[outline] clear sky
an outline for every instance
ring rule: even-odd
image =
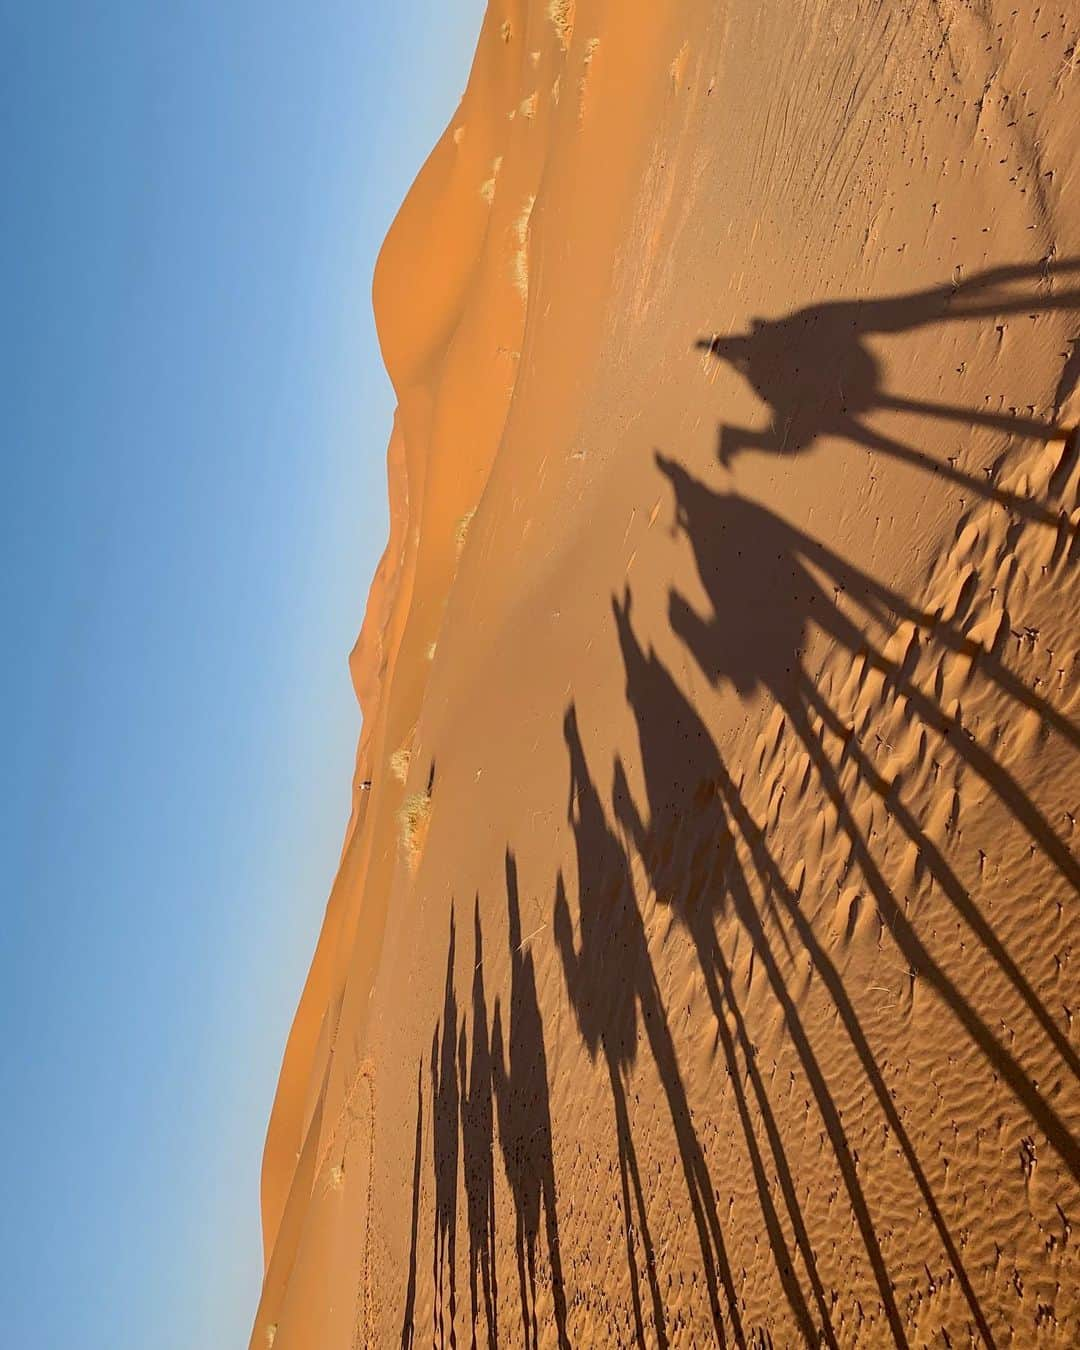
[[[481,0],[0,0],[2,484],[0,495],[3,714],[6,740],[0,969],[3,1344],[25,1350],[66,1346],[131,1350],[246,1346],[261,1277],[258,1182],[264,1133],[285,1038],[315,940],[343,834],[359,719],[346,669],[371,574],[386,537],[384,456],[393,403],[376,345],[369,298],[374,257],[396,208],[461,95],[482,15]]]

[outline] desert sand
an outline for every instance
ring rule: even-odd
[[[399,406],[388,456],[391,528],[350,665],[364,720],[341,865],[286,1050],[266,1143],[262,1196],[266,1275],[250,1345],[286,1350],[398,1346],[1075,1346],[1080,1344],[1080,963],[1077,683],[1080,539],[1080,17],[1073,6],[990,1],[491,1],[462,103],[400,209],[375,269],[374,311]]]

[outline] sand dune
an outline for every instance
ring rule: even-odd
[[[250,1344],[279,1350],[390,1345],[1080,1345],[1080,929],[1077,809],[1080,474],[1080,24],[1067,7],[803,0],[788,6],[492,2],[463,100],[391,227],[374,276],[375,317],[399,406],[388,458],[392,528],[350,666],[365,718],[342,862],[284,1058],[262,1173],[266,1278]]]

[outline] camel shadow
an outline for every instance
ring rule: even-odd
[[[482,1284],[484,1314],[489,1347],[498,1346],[498,1294],[495,1255],[494,1114],[493,1104],[494,1074],[485,989],[483,943],[478,895],[474,906],[474,967],[472,991],[472,1045],[470,1051],[463,1017],[459,1034],[459,1071],[461,1098],[462,1159],[469,1233],[469,1272],[472,1342],[475,1348],[480,1317],[479,1289]]]
[[[703,1265],[714,1329],[722,1345],[729,1325],[736,1345],[746,1347],[738,1292],[717,1209],[715,1192],[682,1078],[670,1024],[649,951],[647,931],[638,905],[627,851],[610,822],[587,761],[575,707],[571,704],[564,717],[564,733],[570,764],[568,817],[574,832],[577,861],[578,933],[575,937],[562,877],[558,881],[554,918],[555,940],[562,960],[567,989],[583,1039],[593,1055],[604,1054],[615,1110],[628,1260],[637,1342],[647,1345],[633,1237],[635,1209],[652,1303],[655,1344],[668,1344],[663,1301],[658,1282],[642,1184],[632,1139],[624,1078],[636,1058],[638,1016],[660,1081],[674,1133]],[[624,775],[618,759],[614,769],[616,793]],[[634,1211],[628,1194],[631,1182],[634,1190]]]
[[[882,364],[866,344],[870,336],[902,333],[934,325],[1080,307],[1080,288],[1053,293],[1056,276],[1080,273],[1080,258],[1055,263],[1021,264],[988,269],[964,281],[887,298],[819,302],[775,319],[752,319],[748,330],[731,335],[713,334],[698,340],[696,346],[739,372],[770,411],[770,422],[763,430],[722,424],[718,437],[717,458],[728,468],[746,450],[793,456],[808,450],[823,436],[836,436],[942,476],[1027,518],[1060,527],[1061,516],[1028,496],[1006,491],[872,428],[865,419],[877,411],[892,411],[972,427],[983,427],[1034,441],[1069,440],[1068,455],[1077,455],[1076,428],[1059,426],[1010,409],[972,408],[907,397],[886,389]],[[1055,397],[1055,417],[1080,373],[1080,348],[1076,345]]]
[[[454,911],[451,907],[443,1012],[441,1022],[441,1046],[438,1024],[433,1034],[430,1065],[432,1109],[432,1158],[435,1187],[433,1254],[433,1326],[440,1345],[446,1345],[447,1333],[444,1309],[449,1304],[449,1345],[456,1347],[456,1243],[459,1152],[459,1114],[460,1100],[456,1054],[457,1008],[454,985],[456,935]]]
[[[417,1074],[417,1108],[412,1185],[410,1248],[402,1329],[400,1338],[402,1350],[410,1350],[415,1338],[414,1318],[417,1272],[418,1227],[421,1183],[423,1129],[423,1064],[421,1059]]]
[[[557,1344],[569,1347],[558,1221],[546,1052],[533,960],[521,931],[516,862],[509,848],[505,854],[510,966],[508,1021],[505,1032],[502,1000],[497,996],[489,1019],[486,989],[480,897],[474,903],[474,954],[470,1023],[464,1011],[459,1019],[454,979],[457,945],[454,911],[451,906],[443,1011],[432,1036],[430,1071],[432,1110],[432,1160],[434,1181],[433,1334],[436,1344],[457,1344],[456,1247],[459,1174],[463,1180],[468,1224],[471,1343],[475,1350],[482,1321],[490,1348],[500,1344],[496,1250],[495,1131],[515,1212],[515,1244],[522,1323],[522,1344],[536,1347],[542,1336],[537,1314],[538,1258],[541,1231],[546,1239]],[[401,1342],[411,1346],[414,1336],[415,1268],[422,1126],[422,1090],[419,1084],[411,1255]]]
[[[573,706],[564,718],[564,736],[570,756],[570,795],[568,810],[577,842],[579,914],[578,936],[575,940],[564,880],[558,875],[554,913],[554,939],[561,958],[565,982],[583,1042],[594,1060],[600,1054],[606,1066],[614,1110],[626,1249],[637,1343],[647,1344],[634,1235],[635,1224],[641,1236],[644,1263],[650,1288],[655,1344],[668,1344],[662,1295],[656,1280],[654,1244],[650,1233],[647,1205],[631,1127],[625,1078],[636,1058],[638,1035],[637,989],[641,977],[633,968],[648,957],[624,850],[609,826],[585,758]]]
[[[566,1300],[561,1260],[546,1049],[533,960],[528,937],[522,935],[516,859],[508,847],[505,858],[510,964],[509,1018],[505,1041],[500,1000],[495,1001],[491,1038],[492,1073],[504,1167],[513,1198],[516,1218],[515,1242],[521,1304],[523,1341],[526,1347],[539,1346],[540,1338],[536,1308],[537,1282],[537,1254],[542,1214],[547,1245],[558,1346],[568,1348]]]

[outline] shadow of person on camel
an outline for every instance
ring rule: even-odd
[[[990,268],[964,281],[888,298],[826,301],[774,319],[754,318],[745,333],[702,337],[695,345],[738,371],[772,412],[769,424],[761,429],[721,425],[717,457],[728,468],[743,451],[755,450],[788,455],[806,451],[822,436],[840,437],[939,474],[1018,513],[1046,524],[1059,525],[1062,516],[1030,498],[997,488],[871,427],[865,419],[875,411],[893,411],[998,431],[1036,441],[1068,440],[1070,457],[1078,452],[1076,426],[1061,426],[1015,412],[965,407],[903,396],[886,389],[882,364],[865,343],[871,335],[896,334],[939,324],[1080,308],[1080,286],[1054,293],[1053,282],[1061,274],[1080,274],[1080,259]],[[1059,385],[1055,416],[1065,398]]]

